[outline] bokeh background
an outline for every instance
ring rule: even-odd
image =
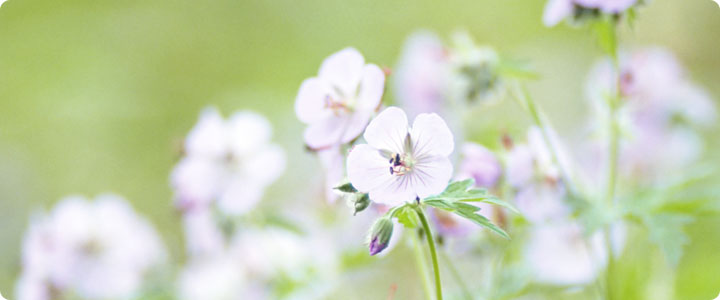
[[[150,218],[159,229],[174,261],[182,261],[184,253],[179,215],[173,210],[168,175],[179,156],[179,145],[204,106],[215,105],[226,115],[241,108],[263,113],[275,125],[274,139],[285,148],[289,156],[287,173],[266,193],[266,201],[274,205],[294,201],[316,201],[296,191],[307,191],[308,182],[318,183],[321,175],[316,159],[302,150],[302,127],[294,116],[293,102],[301,80],[314,75],[324,57],[347,46],[355,46],[370,62],[393,67],[407,35],[418,29],[429,29],[445,37],[459,29],[467,30],[479,43],[492,46],[504,54],[531,62],[542,78],[530,84],[530,90],[562,134],[584,120],[587,107],[583,94],[586,73],[601,53],[589,29],[564,26],[545,28],[540,21],[545,0],[409,1],[373,1],[138,0],[9,0],[0,9],[0,291],[12,295],[15,278],[20,270],[20,242],[32,212],[49,208],[64,195],[75,194],[93,195],[111,191],[126,196],[140,213]],[[639,10],[637,22],[622,31],[621,40],[624,48],[658,44],[672,50],[688,69],[692,78],[720,100],[720,8],[710,0],[655,0]],[[674,299],[709,299],[720,291],[720,219],[708,215],[689,226],[692,241],[677,268]],[[511,102],[477,114],[477,126],[469,128],[471,137],[489,124],[498,128],[523,127],[529,120]],[[720,165],[718,127],[706,130],[707,145],[706,164]],[[387,92],[384,102],[392,102],[392,93]]]

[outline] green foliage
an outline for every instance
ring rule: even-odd
[[[415,228],[419,225],[420,221],[414,210],[409,205],[405,205],[395,213],[395,217],[397,217],[398,221],[402,224],[407,228]]]
[[[663,252],[669,263],[674,266],[678,263],[683,254],[684,247],[691,241],[685,232],[684,227],[695,219],[689,215],[660,213],[646,216],[643,218],[644,224],[648,227],[650,240],[658,246]]]
[[[334,189],[338,190],[345,193],[355,193],[359,191],[349,182],[342,185],[335,187]]]
[[[438,195],[426,198],[422,202],[430,206],[450,212],[470,220],[479,225],[488,228],[503,237],[509,239],[509,235],[505,231],[485,217],[477,213],[481,208],[464,202],[483,202],[498,205],[506,208],[514,212],[518,212],[512,205],[488,194],[486,190],[473,188],[474,180],[469,179],[462,181],[457,181],[450,184],[445,191]]]

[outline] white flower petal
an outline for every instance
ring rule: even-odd
[[[219,198],[218,205],[221,211],[230,215],[240,215],[246,213],[254,207],[261,199],[264,191],[265,185],[259,184],[251,181],[247,178],[238,176],[230,180],[227,187]]]
[[[253,181],[262,184],[269,184],[277,179],[284,172],[286,165],[286,159],[284,150],[280,147],[276,145],[269,145],[264,148],[252,156],[248,157],[246,161],[243,161],[245,174],[247,176]]]
[[[413,143],[413,152],[415,156],[433,155],[448,156],[453,152],[454,146],[454,141],[452,133],[443,119],[435,113],[429,114],[421,114],[416,117],[411,131],[411,135]]]
[[[343,136],[352,120],[350,116],[340,115],[342,116],[332,116],[317,123],[314,123],[307,127],[304,133],[304,138],[305,142],[310,148],[319,149],[328,147],[342,143]]]
[[[171,174],[171,184],[173,188],[177,204],[181,208],[189,209],[195,207],[203,207],[208,205],[216,196],[219,189],[222,185],[224,174],[222,167],[212,160],[190,156],[183,159],[176,165]]]
[[[368,192],[384,185],[393,180],[394,176],[389,173],[390,164],[386,158],[382,156],[378,150],[366,144],[362,144],[354,147],[349,154],[347,160],[347,168],[348,178],[355,188],[362,192]]]
[[[345,97],[354,96],[357,91],[358,84],[362,75],[365,62],[361,53],[353,48],[346,48],[333,54],[324,60],[319,71],[319,77],[337,88],[343,93]]]
[[[571,15],[573,7],[572,1],[568,0],[549,0],[546,5],[543,15],[543,21],[544,25],[550,27],[554,26],[567,17]]]
[[[415,191],[420,198],[424,198],[429,196],[438,194],[445,190],[452,176],[453,170],[452,164],[448,158],[444,156],[428,156],[419,160],[414,167],[413,171],[405,176],[410,176]]]
[[[205,108],[201,114],[198,122],[188,135],[185,141],[185,151],[190,155],[195,155],[211,157],[223,156],[227,148],[225,136],[225,127],[223,118],[215,108]]]
[[[384,90],[385,80],[385,76],[382,70],[377,66],[373,64],[369,64],[364,67],[361,83],[358,94],[358,102],[356,108],[358,110],[363,110],[374,111],[380,104]]]
[[[295,111],[297,116],[300,121],[308,124],[317,122],[327,117],[330,112],[326,107],[326,99],[331,93],[331,88],[324,81],[317,77],[313,77],[303,81],[295,101]]]
[[[408,132],[408,123],[406,115],[402,110],[396,107],[389,107],[383,111],[374,119],[370,123],[365,130],[364,137],[368,144],[378,149],[387,150],[396,153],[402,153],[405,139]]]
[[[250,153],[256,152],[271,140],[272,132],[272,126],[266,118],[256,113],[247,111],[241,111],[233,114],[227,124],[227,138],[232,150],[233,154],[239,157],[243,157]]]
[[[372,201],[390,206],[394,206],[413,201],[416,199],[417,195],[413,188],[411,176],[406,175],[404,176],[392,176],[389,181],[387,179],[384,185],[380,186],[380,187],[369,191],[369,197]]]

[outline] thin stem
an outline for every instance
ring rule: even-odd
[[[425,254],[420,244],[419,240],[415,234],[411,234],[413,244],[413,248],[415,256],[416,264],[421,277],[424,291],[427,300],[432,300],[432,290],[430,280],[427,275],[428,273],[428,269]]]
[[[435,242],[428,223],[424,213],[420,206],[415,206],[414,208],[422,224],[427,239],[433,265],[434,277],[435,281],[436,299],[441,300],[443,299],[442,294],[442,287],[441,283],[439,266],[436,251]]]
[[[524,107],[528,112],[532,119],[534,124],[539,128],[544,141],[551,153],[553,162],[559,169],[564,182],[568,188],[568,192],[572,197],[577,198],[577,193],[576,188],[571,180],[569,172],[565,168],[560,159],[559,151],[556,147],[555,143],[552,142],[548,128],[549,126],[543,116],[542,113],[532,98],[527,91],[524,86],[520,85],[516,88],[518,88],[520,96],[513,97],[520,102],[520,105]]]
[[[442,258],[445,262],[445,266],[450,270],[453,277],[463,293],[465,299],[472,300],[473,298],[467,286],[462,279],[462,277],[452,262],[444,251],[440,251]]]

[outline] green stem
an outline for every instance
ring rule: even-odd
[[[453,277],[463,293],[465,299],[472,300],[473,298],[467,286],[462,279],[462,276],[444,251],[440,252],[442,258],[445,262],[445,266],[450,270]]]
[[[436,299],[441,300],[443,299],[442,294],[442,287],[441,283],[439,266],[438,262],[436,249],[435,242],[428,223],[424,213],[420,206],[415,206],[414,208],[422,224],[427,239],[433,265],[434,277],[435,281]]]
[[[414,255],[415,253],[416,264],[422,280],[423,287],[425,294],[427,300],[432,300],[432,290],[430,280],[427,275],[428,273],[428,269],[425,254],[420,244],[419,240],[415,234],[411,234],[413,245]]]
[[[609,50],[609,54],[612,60],[616,78],[614,79],[615,83],[615,94],[608,98],[609,111],[608,118],[609,133],[608,140],[608,169],[607,178],[606,197],[605,201],[610,211],[614,213],[616,198],[617,173],[619,150],[619,131],[617,121],[617,112],[622,96],[620,88],[621,73],[617,47],[617,28],[616,23],[613,23],[609,34],[612,46]],[[614,264],[613,245],[611,237],[611,229],[612,221],[605,226],[604,230],[605,246],[608,260],[605,275],[606,299],[612,299],[613,296],[612,291],[611,275]]]
[[[519,85],[518,88],[520,96],[513,97],[520,102],[520,105],[524,107],[528,112],[532,119],[534,124],[540,129],[542,137],[552,156],[553,163],[558,166],[559,169],[564,182],[568,188],[568,193],[575,198],[577,197],[577,191],[572,181],[571,181],[569,172],[565,169],[563,164],[560,163],[559,151],[557,149],[550,136],[547,123],[543,117],[541,112],[532,98],[523,85]]]

